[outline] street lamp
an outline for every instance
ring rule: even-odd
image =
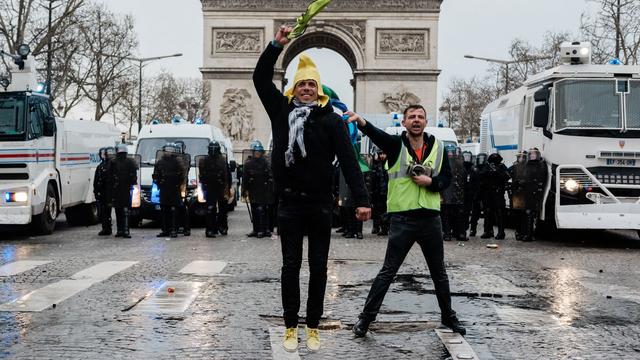
[[[509,92],[510,79],[509,74],[509,65],[517,63],[528,62],[547,59],[552,59],[554,56],[528,56],[525,58],[517,60],[506,60],[478,57],[471,55],[464,55],[465,58],[472,59],[480,60],[492,63],[497,63],[505,66],[505,94]]]
[[[180,57],[184,55],[181,53],[176,53],[176,54],[160,56],[143,58],[130,57],[126,56],[117,56],[106,54],[101,54],[104,56],[113,57],[133,61],[138,63],[139,71],[139,98],[138,121],[138,132],[140,132],[142,125],[142,70],[145,64],[146,63],[157,60],[174,57]]]

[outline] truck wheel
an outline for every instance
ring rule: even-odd
[[[99,223],[98,209],[97,202],[92,202],[94,203],[86,204],[83,206],[85,211],[84,211],[86,219],[86,225],[91,226],[91,225],[95,225]]]
[[[58,214],[58,207],[57,200],[53,186],[50,184],[48,184],[44,208],[42,213],[33,217],[32,224],[34,231],[38,234],[43,235],[47,235],[52,233],[55,228],[55,224]]]
[[[70,226],[88,226],[97,224],[99,221],[97,212],[98,212],[96,203],[92,203],[90,204],[84,204],[78,205],[65,209],[65,213],[67,222]]]

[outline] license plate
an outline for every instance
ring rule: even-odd
[[[160,205],[155,205],[155,210],[160,210],[161,209]]]
[[[636,160],[634,159],[606,159],[608,167],[609,166],[636,166]]]

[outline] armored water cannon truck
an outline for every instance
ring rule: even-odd
[[[640,66],[622,65],[616,59],[605,65],[591,65],[591,44],[581,42],[567,43],[561,45],[562,64],[531,77],[519,88],[488,105],[481,116],[481,153],[500,152],[505,159],[514,161],[516,152],[536,147],[541,151],[549,170],[540,219],[548,226],[569,229],[640,229]]]
[[[75,224],[89,224],[97,222],[97,211],[92,185],[96,166],[100,161],[98,152],[101,147],[114,146],[120,135],[120,131],[105,122],[71,120],[55,117],[49,97],[44,93],[45,85],[37,83],[33,59],[28,57],[29,53],[28,47],[20,46],[19,55],[2,55],[11,57],[18,68],[11,70],[11,78],[2,78],[0,93],[0,225],[31,225],[36,233],[47,234],[53,232],[58,214],[64,210],[68,222]]]

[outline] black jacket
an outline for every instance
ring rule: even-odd
[[[254,72],[253,79],[256,90],[271,121],[273,139],[272,168],[277,193],[281,196],[306,194],[306,198],[314,201],[332,203],[332,187],[334,170],[332,164],[337,156],[348,184],[353,193],[357,207],[369,207],[369,202],[362,175],[355,157],[346,126],[330,105],[314,108],[304,126],[304,135],[307,157],[303,158],[296,144],[294,153],[295,163],[289,167],[285,166],[285,153],[288,147],[288,136],[289,132],[288,115],[295,106],[273,85],[274,66],[282,50],[269,44],[261,56]]]
[[[413,159],[418,159],[411,145],[405,131],[400,136],[388,134],[382,130],[367,122],[366,126],[359,129],[370,138],[372,142],[386,153],[389,166],[392,167],[400,157],[403,142]],[[449,163],[443,147],[443,160],[440,172],[438,175],[432,178],[432,184],[426,188],[433,192],[441,192],[449,186],[452,176]],[[427,209],[406,211],[404,215],[415,216],[439,216],[439,211]],[[424,141],[427,146],[422,158],[425,159],[430,155],[436,140],[434,136],[424,133]]]
[[[115,160],[109,162],[109,174],[113,177],[112,190],[113,206],[118,208],[131,206],[131,187],[137,183],[137,166],[136,162],[126,156],[122,156],[118,154]]]
[[[245,163],[243,167],[242,187],[243,191],[243,196],[248,196],[250,204],[261,204],[266,205],[274,203],[273,194],[273,183],[270,165],[264,157],[256,158],[251,156]]]

